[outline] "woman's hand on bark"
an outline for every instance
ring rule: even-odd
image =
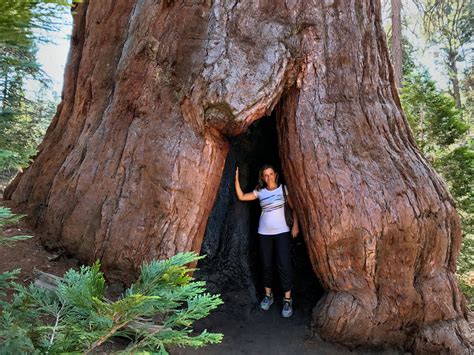
[[[299,227],[297,223],[294,223],[291,228],[291,234],[293,238],[296,238],[299,233]]]

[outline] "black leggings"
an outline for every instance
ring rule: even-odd
[[[276,260],[282,288],[284,292],[290,291],[292,287],[292,272],[290,254],[290,245],[291,239],[289,231],[281,234],[271,235],[263,235],[259,234],[260,248],[261,257],[263,262],[263,275],[264,287],[268,288],[272,288],[273,274],[273,267],[274,249],[276,253]]]

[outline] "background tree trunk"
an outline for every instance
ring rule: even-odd
[[[458,74],[456,63],[462,55],[465,45],[468,49],[473,37],[473,28],[472,24],[473,10],[472,1],[466,0],[458,0],[454,1],[446,0],[415,0],[415,3],[422,13],[423,17],[423,28],[428,40],[438,45],[445,58],[445,67],[452,86],[450,92],[455,101],[456,108],[461,109],[461,98]]]
[[[465,303],[453,274],[460,245],[460,223],[446,187],[418,151],[401,110],[380,18],[379,1],[332,1],[320,2],[276,1],[119,1],[82,2],[77,9],[62,101],[34,163],[7,188],[6,197],[27,207],[47,245],[63,247],[87,263],[100,258],[109,277],[130,281],[143,259],[162,258],[187,250],[199,251],[220,182],[232,186],[232,173],[222,174],[231,136],[237,136],[275,108],[281,164],[291,193],[295,196],[312,267],[327,292],[313,312],[313,326],[324,338],[350,345],[398,345],[414,351],[467,353],[470,345]],[[220,241],[205,243],[207,250],[219,243],[225,247],[228,230],[222,229]],[[244,265],[247,245],[235,244]],[[225,263],[228,253],[222,253],[221,261]],[[241,286],[248,287],[248,277]]]
[[[394,80],[397,88],[401,88],[402,76],[402,57],[403,57],[401,41],[402,36],[401,19],[401,0],[391,0],[391,11],[392,49],[392,58],[394,70]]]
[[[461,110],[462,106],[461,99],[460,87],[458,75],[458,71],[456,63],[458,55],[452,52],[448,52],[447,57],[446,65],[448,69],[448,74],[452,87],[451,95],[452,95],[455,101],[455,105],[457,109]]]

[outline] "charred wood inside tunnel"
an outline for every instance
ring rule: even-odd
[[[279,172],[279,183],[288,184],[285,180],[278,146],[277,121],[277,110],[257,121],[243,134],[231,139],[230,147],[215,203],[209,218],[200,254],[207,255],[198,265],[199,269],[196,273],[197,278],[205,280],[210,290],[222,294],[224,298],[234,299],[237,293],[239,301],[226,303],[224,307],[236,314],[248,314],[258,303],[258,299],[263,295],[263,288],[257,229],[261,211],[258,201],[242,202],[236,198],[234,184],[235,169],[239,166],[241,186],[247,193],[253,190],[257,184],[259,170],[265,164],[271,164]],[[299,308],[310,312],[322,295],[323,290],[311,267],[302,231],[299,236],[291,241],[291,258],[294,275],[293,297]],[[275,291],[277,295],[281,294],[277,272],[274,276]]]

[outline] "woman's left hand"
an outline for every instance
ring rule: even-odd
[[[299,227],[297,223],[294,223],[291,228],[291,234],[293,238],[296,238],[299,233]]]

